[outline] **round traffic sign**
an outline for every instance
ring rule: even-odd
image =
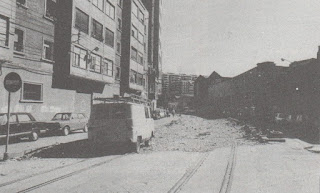
[[[14,72],[10,72],[12,73],[7,74],[4,79],[4,85],[5,89],[9,92],[14,92],[18,91],[21,87],[22,85],[22,81],[20,75]]]

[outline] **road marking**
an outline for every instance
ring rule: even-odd
[[[206,159],[210,153],[208,152],[199,158],[199,160],[196,165],[185,173],[182,177],[168,192],[169,193],[174,193],[179,192],[182,188],[190,179],[196,172],[200,167]]]

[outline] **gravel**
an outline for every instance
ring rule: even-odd
[[[182,115],[177,117],[169,123],[161,126],[156,127],[155,133],[155,137],[152,142],[150,147],[145,147],[144,150],[145,153],[153,151],[175,151],[198,152],[205,152],[210,151],[216,148],[222,147],[226,147],[231,146],[234,141],[236,141],[238,145],[252,145],[257,142],[250,141],[243,138],[244,132],[241,128],[242,127],[235,124],[235,123],[226,119],[222,119],[210,120],[190,115]]]

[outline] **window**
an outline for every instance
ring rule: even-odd
[[[113,62],[111,60],[105,59],[104,60],[102,68],[102,74],[104,74],[108,76],[113,76]]]
[[[22,100],[25,101],[29,101],[42,102],[42,93],[43,91],[42,86],[44,85],[36,83],[32,83],[24,82],[22,88]]]
[[[96,72],[101,73],[101,57],[97,55],[93,54],[90,55],[92,55],[91,58],[91,62],[89,66],[89,69],[92,71]]]
[[[140,22],[144,23],[144,15],[142,11],[140,10],[139,9],[139,14],[138,18],[140,21]]]
[[[139,85],[143,85],[143,75],[138,73],[137,76],[137,84]]]
[[[9,36],[9,18],[5,17],[1,15],[0,16],[0,46],[8,46]]]
[[[21,122],[28,122],[32,121],[30,117],[26,114],[18,114],[18,121]]]
[[[143,65],[144,61],[143,60],[143,56],[139,51],[137,61],[138,63]]]
[[[51,19],[54,19],[56,16],[56,0],[47,0],[45,1],[45,5],[46,11],[45,16]]]
[[[105,28],[105,44],[110,46],[113,47],[114,47],[114,33],[110,30],[107,28]]]
[[[115,74],[115,79],[120,80],[121,72],[121,68],[118,66],[116,66],[116,67],[115,71],[116,69]]]
[[[24,51],[24,33],[23,31],[19,29],[15,29],[15,34],[14,49],[15,51],[22,52]]]
[[[117,48],[116,49],[118,54],[121,54],[121,43],[119,42],[117,42]]]
[[[119,6],[120,7],[122,8],[123,6],[123,0],[119,0],[117,1]]]
[[[137,61],[137,50],[135,48],[131,47],[131,58],[136,61]]]
[[[75,28],[76,28],[83,32],[87,34],[89,33],[89,16],[80,10],[76,8],[75,24]]]
[[[138,36],[138,31],[136,27],[132,25],[132,37],[135,37],[137,40]]]
[[[145,116],[146,118],[150,118],[149,111],[148,107],[145,107]]]
[[[16,2],[21,5],[27,6],[26,5],[26,0],[17,0]]]
[[[103,28],[102,24],[101,24],[95,20],[93,18],[92,21],[92,37],[100,41],[103,41]]]
[[[104,0],[92,0],[93,4],[99,9],[102,11],[103,11],[103,6],[104,8],[103,4]]]
[[[138,16],[138,7],[134,2],[132,5],[132,12],[137,18]]]
[[[51,61],[55,60],[53,58],[53,42],[52,42],[45,40],[44,39],[43,48],[43,59],[49,60]]]
[[[138,40],[142,45],[144,42],[144,38],[143,34],[139,32],[138,36]]]
[[[130,83],[136,83],[137,75],[137,73],[135,71],[131,70],[130,73]]]
[[[117,29],[121,31],[122,29],[122,21],[119,17],[118,20],[118,22]]]
[[[113,19],[115,18],[115,7],[108,1],[106,1],[105,8],[105,13],[110,17]]]
[[[86,60],[87,51],[83,49],[76,47],[74,47],[74,50],[72,54],[73,56],[73,66],[75,66],[83,69],[87,69],[87,65]]]

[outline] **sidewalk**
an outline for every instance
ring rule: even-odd
[[[311,144],[306,142],[299,139],[286,139],[287,143],[292,146],[298,148],[298,146],[313,153],[320,153],[320,145],[318,144]]]

